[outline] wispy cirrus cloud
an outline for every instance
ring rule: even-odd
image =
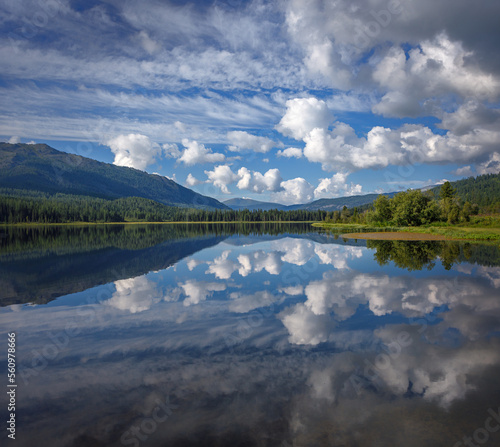
[[[24,141],[57,140],[92,143],[108,143],[119,136],[142,135],[154,145],[176,147],[182,153],[161,151],[150,158],[147,154],[157,149],[145,148],[145,154],[122,157],[125,149],[116,149],[125,162],[143,167],[155,158],[159,170],[176,168],[182,177],[202,178],[204,168],[195,169],[201,163],[209,165],[206,172],[215,172],[216,167],[225,162],[236,177],[234,186],[249,174],[237,174],[243,167],[252,174],[247,190],[271,199],[271,194],[285,194],[284,200],[359,192],[358,184],[337,183],[334,177],[363,170],[369,186],[362,190],[376,189],[375,171],[407,165],[433,165],[438,175],[491,172],[498,170],[500,75],[500,31],[494,18],[500,14],[500,4],[494,0],[484,0],[473,8],[467,0],[418,1],[342,0],[331,3],[303,0],[195,3],[191,2],[96,2],[86,3],[26,0],[22,5],[5,1],[0,7],[0,57],[2,61],[0,117],[0,134],[5,140],[16,134]],[[280,190],[258,177],[264,170],[280,169]],[[429,177],[423,168],[407,181],[421,181]],[[324,179],[319,167],[333,174]]]

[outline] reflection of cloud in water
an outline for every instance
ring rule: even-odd
[[[335,390],[333,389],[332,376],[331,378],[332,372],[328,369],[323,370],[313,370],[309,378],[308,382],[311,386],[313,391],[313,397],[320,399],[325,399],[329,401],[333,401],[335,397]]]
[[[446,305],[450,310],[441,316],[453,327],[460,329],[462,333],[472,339],[491,331],[500,326],[500,310],[496,293],[488,287],[470,279],[462,278],[458,283],[443,277],[420,278],[408,277],[392,277],[382,274],[368,274],[342,270],[324,273],[322,280],[312,281],[305,287],[306,301],[284,312],[280,317],[290,333],[290,343],[315,344],[329,339],[325,331],[328,326],[321,320],[315,320],[312,315],[325,316],[332,321],[331,328],[335,327],[334,322],[344,321],[354,315],[360,304],[366,304],[375,316],[382,316],[396,312],[408,318],[416,318],[424,316],[438,307]],[[470,312],[460,311],[465,306]],[[481,325],[486,331],[481,331]]]
[[[457,265],[453,265],[452,270],[454,270],[461,273],[471,275],[474,270],[474,265],[470,264],[455,264]]]
[[[492,286],[496,288],[500,288],[500,267],[479,266],[475,266],[470,264],[459,264],[454,266],[453,265],[453,269],[461,273],[469,275],[474,275],[488,279]]]
[[[116,290],[110,299],[103,303],[121,310],[127,310],[132,313],[142,312],[151,308],[153,304],[157,303],[163,298],[157,289],[157,284],[144,276],[123,280],[115,281]]]
[[[337,319],[342,320],[346,319],[353,315],[360,301],[356,296],[357,294],[351,289],[360,287],[360,283],[364,283],[364,274],[354,279],[352,274],[336,273],[324,273],[323,280],[310,282],[305,289],[305,293],[307,297],[305,304],[315,315],[322,315],[334,310]],[[345,276],[348,277],[343,280],[340,279]],[[353,281],[360,281],[356,283]]]
[[[303,265],[309,261],[315,254],[314,249],[315,245],[314,242],[305,239],[285,238],[278,241],[274,241],[270,244],[273,250],[283,253],[281,257],[282,261],[299,266]]]
[[[298,285],[296,286],[292,286],[280,288],[279,291],[291,296],[302,295],[304,292],[304,288],[302,285]]]
[[[190,280],[180,285],[186,297],[184,301],[184,306],[188,306],[199,303],[206,300],[208,296],[211,296],[214,291],[223,291],[226,289],[226,285],[222,283],[201,281]]]
[[[349,269],[347,261],[352,259],[361,258],[363,253],[363,249],[358,247],[342,246],[315,244],[315,252],[322,264],[332,265],[335,269]]]
[[[279,255],[274,252],[269,252],[262,250],[258,250],[247,253],[242,253],[238,255],[237,260],[230,259],[231,250],[225,250],[221,255],[213,260],[207,262],[208,268],[206,273],[214,274],[217,279],[229,279],[236,270],[240,275],[246,277],[253,273],[257,273],[264,270],[273,275],[279,275],[281,271],[282,262]]]
[[[273,294],[268,291],[260,291],[253,294],[243,294],[239,292],[234,292],[230,294],[231,300],[229,304],[229,310],[238,313],[246,313],[256,309],[266,307],[280,301],[283,297],[279,295]]]
[[[318,315],[312,312],[310,308],[301,303],[284,311],[281,315],[281,319],[284,325],[287,329],[290,335],[289,339],[290,343],[301,345],[315,345],[327,341],[331,331],[335,326],[334,322],[329,315]]]
[[[208,267],[207,273],[211,273],[215,275],[219,279],[229,279],[234,271],[238,270],[238,266],[231,260],[227,258],[231,252],[231,250],[225,250],[219,257],[215,258],[212,262],[208,262],[209,269]]]
[[[204,261],[193,258],[191,258],[186,262],[187,268],[188,266],[189,271],[193,271],[197,266],[203,264],[204,262]]]
[[[271,245],[272,249],[278,252],[282,253],[281,260],[290,264],[299,266],[303,266],[315,256],[317,256],[321,264],[330,265],[337,269],[344,269],[348,268],[347,260],[351,259],[360,258],[363,252],[363,248],[330,244],[322,244],[308,240],[292,238],[287,238],[277,241],[273,241]]]
[[[181,267],[176,274],[157,274],[166,284],[157,283],[154,275],[115,282],[116,290],[110,299],[89,307],[96,312],[87,315],[75,306],[40,307],[9,313],[10,323],[24,336],[23,345],[40,353],[51,340],[47,333],[59,334],[68,320],[78,322],[81,333],[69,340],[69,345],[23,390],[22,410],[35,415],[42,406],[45,420],[61,419],[59,424],[23,423],[23,433],[37,439],[55,439],[54,446],[84,444],[78,434],[86,433],[88,445],[119,445],[119,436],[127,428],[148,416],[157,398],[169,396],[179,407],[148,441],[146,445],[206,445],[207,439],[225,445],[266,443],[279,446],[285,438],[290,445],[346,445],[373,446],[373,438],[388,446],[450,445],[460,439],[464,421],[478,428],[487,415],[476,411],[478,420],[472,420],[468,408],[486,409],[498,400],[500,342],[490,334],[500,329],[500,307],[497,295],[499,268],[456,269],[440,277],[424,271],[418,277],[389,275],[377,268],[374,274],[349,269],[349,260],[361,258],[364,248],[335,245],[326,245],[289,238],[271,243],[273,251],[262,249],[249,252],[247,247],[219,250],[212,261],[187,260],[186,265],[190,272],[202,263],[219,280],[234,278],[229,282],[201,281],[205,267],[188,276]],[[315,255],[321,264],[334,266],[313,270],[296,267],[309,276],[294,286],[286,282],[284,262],[303,267]],[[402,331],[408,332],[410,342],[382,363],[376,357],[392,347]],[[359,330],[348,321],[362,305],[375,315],[362,314],[371,323]],[[422,318],[438,306],[446,306],[431,326]],[[381,317],[391,314],[417,320],[396,325]],[[273,274],[264,278],[271,283],[253,281],[251,274],[263,271]],[[206,299],[216,293],[227,290],[228,299]],[[286,298],[294,304],[281,311]],[[248,278],[238,283],[237,273]],[[155,304],[154,312],[144,312]]]
[[[264,270],[273,275],[277,275],[281,274],[282,262],[279,255],[274,252],[267,252],[263,250],[259,250],[251,253],[242,253],[237,257],[239,264],[238,271],[241,276],[245,277],[253,272],[257,273]]]
[[[487,278],[495,288],[500,288],[500,268],[496,267],[492,267],[480,266],[477,269],[476,274],[483,277]]]
[[[199,265],[206,262],[208,266],[207,273],[212,274],[219,279],[229,279],[237,271],[239,275],[246,277],[253,273],[265,271],[272,275],[280,275],[284,263],[302,266],[316,256],[320,264],[331,265],[338,269],[348,269],[348,260],[362,257],[363,248],[337,245],[325,245],[304,239],[284,238],[270,243],[271,250],[260,249],[245,253],[239,253],[236,260],[231,259],[232,250],[225,250],[212,261],[202,261],[192,258],[187,263],[187,267],[191,271]]]
[[[467,392],[475,389],[476,385],[470,378],[476,376],[483,370],[500,362],[500,346],[498,339],[477,341],[466,341],[462,347],[453,349],[445,344],[440,345],[433,342],[445,336],[449,326],[445,322],[433,327],[429,327],[422,337],[417,328],[388,326],[376,331],[376,336],[387,346],[393,345],[402,329],[410,334],[410,346],[402,347],[400,353],[391,358],[390,365],[380,370],[378,376],[381,381],[395,393],[402,394],[407,390],[410,380],[413,386],[412,391],[418,394],[423,394],[424,398],[430,400],[436,400],[442,405],[447,406],[455,400],[464,398]]]
[[[316,345],[322,342],[335,341],[337,323],[352,316],[360,304],[367,304],[374,314],[380,316],[395,312],[411,317],[422,317],[437,307],[445,305],[450,308],[439,316],[444,320],[432,326],[426,326],[432,320],[416,319],[414,325],[403,327],[412,334],[410,346],[404,347],[394,357],[384,356],[391,362],[379,370],[375,382],[369,385],[379,384],[398,395],[405,394],[411,382],[413,393],[420,394],[427,400],[434,400],[446,407],[457,399],[464,399],[468,391],[475,390],[475,384],[468,379],[489,367],[500,363],[499,340],[482,341],[487,335],[500,330],[500,308],[497,294],[489,287],[471,279],[462,278],[458,284],[446,278],[421,278],[403,277],[391,278],[386,275],[371,275],[340,271],[325,273],[321,281],[312,281],[305,287],[306,301],[288,308],[279,315],[288,332],[290,343]],[[322,371],[310,379],[315,395],[331,399],[333,395],[330,382]],[[402,327],[386,326],[375,331],[373,335],[387,347],[393,346]],[[352,365],[352,371],[366,366],[361,359]],[[453,347],[458,343],[464,344],[459,348]],[[458,328],[460,333],[452,332]]]
[[[468,409],[471,404],[485,410],[495,402],[489,395],[497,377],[500,347],[497,340],[476,342],[455,348],[431,345],[416,333],[411,333],[413,343],[372,379],[366,378],[359,389],[354,389],[350,379],[353,374],[362,374],[366,361],[375,362],[371,352],[309,352],[300,349],[283,356],[265,351],[206,356],[195,352],[151,351],[147,341],[126,357],[98,356],[83,369],[80,362],[65,361],[34,379],[30,398],[23,399],[22,408],[33,412],[44,400],[44,418],[50,418],[62,411],[67,415],[59,424],[36,425],[36,436],[49,436],[56,440],[52,445],[73,445],[68,439],[82,431],[103,441],[105,445],[118,444],[123,429],[148,416],[154,399],[167,396],[179,407],[166,422],[158,427],[158,440],[151,439],[146,445],[182,445],[188,438],[202,446],[207,429],[221,437],[230,435],[224,427],[234,427],[233,443],[242,437],[256,445],[263,436],[277,437],[277,446],[286,438],[293,445],[315,445],[318,438],[335,439],[337,445],[373,446],[373,440],[391,434],[385,445],[420,445],[411,441],[404,443],[411,422],[417,430],[425,429],[430,439],[444,439],[444,445],[452,445],[456,438],[455,423],[459,428],[464,422],[471,423]],[[412,330],[405,325],[378,334],[384,342],[389,343],[396,338],[400,330]],[[107,418],[95,418],[96,410],[115,415],[117,430]],[[424,396],[404,397],[411,379],[415,393],[425,389]],[[481,384],[478,379],[490,365],[495,368],[486,383]],[[33,435],[33,425],[26,423],[23,427],[23,434]],[[452,402],[456,403],[449,413],[431,402],[447,406]],[[486,413],[477,415],[479,422],[485,421]],[[74,417],[79,422],[79,430],[75,434]],[[231,445],[228,438],[222,445]],[[430,413],[434,422],[428,424]],[[58,406],[49,405],[56,399]]]

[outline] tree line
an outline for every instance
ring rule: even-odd
[[[372,205],[367,206],[364,210],[344,208],[340,211],[329,212],[324,221],[328,223],[355,223],[380,225],[417,226],[429,224],[436,222],[444,222],[451,224],[469,221],[471,215],[479,214],[479,206],[468,201],[464,201],[456,195],[456,191],[448,181],[440,187],[438,196],[432,191],[410,190],[398,193],[392,198],[382,195],[378,196]]]
[[[456,196],[461,199],[463,203],[468,202],[478,205],[481,212],[490,213],[500,212],[500,173],[498,174],[486,174],[475,177],[471,177],[453,182],[453,187],[456,192]],[[432,191],[437,197],[439,194],[439,187],[435,187]]]
[[[154,200],[141,197],[132,197],[109,199],[80,195],[56,193],[52,194],[37,191],[0,188],[0,223],[59,223],[82,222],[222,222],[273,222],[322,221],[334,223],[355,223],[381,225],[416,226],[438,222],[447,222],[451,224],[468,221],[472,215],[482,212],[490,213],[500,211],[500,174],[489,174],[461,180],[451,184],[447,182],[440,187],[424,192],[417,190],[410,190],[396,194],[392,199],[381,195],[371,204],[353,208],[345,207],[340,211],[306,210],[285,211],[281,210],[231,210],[225,209],[213,210],[185,208],[165,205]]]
[[[24,194],[0,196],[0,223],[59,223],[82,222],[102,223],[109,222],[277,222],[320,221],[326,218],[326,212],[319,210],[315,211],[299,210],[288,211],[276,210],[229,210],[225,209],[209,210],[185,208],[164,205],[150,199],[135,197],[120,198],[113,200],[84,196],[62,194],[48,195],[42,194],[32,195]]]

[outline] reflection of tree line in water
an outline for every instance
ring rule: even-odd
[[[128,250],[138,250],[162,243],[167,240],[209,236],[256,235],[277,235],[285,233],[300,234],[316,231],[309,223],[234,223],[218,224],[214,223],[200,224],[187,224],[112,225],[52,226],[0,227],[0,260],[3,255],[24,252],[31,258],[38,252],[42,254],[50,253],[59,254],[84,252],[112,247]]]
[[[500,251],[497,246],[485,244],[474,244],[467,242],[429,241],[402,241],[380,240],[367,240],[367,247],[376,249],[374,256],[379,265],[383,266],[392,261],[398,267],[406,269],[410,271],[426,269],[431,271],[436,264],[436,259],[439,258],[444,268],[448,271],[454,264],[464,262],[486,266],[496,266],[500,265]]]
[[[60,296],[118,280],[142,275],[150,271],[162,270],[184,258],[201,250],[215,245],[234,234],[249,235],[257,234],[268,235],[279,235],[309,233],[306,238],[321,243],[325,243],[320,234],[314,235],[307,224],[282,225],[236,224],[223,225],[217,224],[207,225],[201,224],[177,225],[154,225],[10,228],[2,239],[2,253],[0,257],[0,291],[1,305],[29,302],[45,303]],[[438,256],[447,270],[456,262],[467,262],[490,266],[500,265],[500,251],[497,246],[464,242],[430,241],[383,241],[367,240],[367,247],[376,249],[375,259],[382,266],[392,261],[399,267],[410,270],[432,269]],[[335,243],[342,245],[347,243],[338,238]]]
[[[45,256],[49,253],[59,255],[63,254],[87,252],[111,247],[124,250],[139,250],[154,246],[166,241],[208,237],[228,237],[234,235],[279,235],[284,233],[301,234],[317,232],[322,233],[321,229],[316,229],[307,223],[241,223],[211,224],[202,224],[97,225],[93,226],[35,226],[0,228],[0,260],[7,261],[13,256],[17,259],[33,259],[39,256]],[[410,270],[433,269],[437,257],[448,270],[453,264],[462,262],[475,263],[486,266],[500,266],[500,251],[497,246],[493,245],[464,242],[367,240],[367,248],[376,248],[375,259],[382,266],[392,261],[399,267]]]

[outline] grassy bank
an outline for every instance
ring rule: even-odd
[[[434,225],[410,227],[390,226],[376,226],[364,224],[346,224],[320,223],[314,223],[313,226],[328,229],[340,233],[371,232],[401,232],[420,233],[436,235],[441,235],[451,239],[466,240],[473,240],[482,241],[480,240],[500,241],[500,220],[497,216],[496,218],[488,218],[488,221],[482,225],[477,222],[473,222],[469,225]]]

